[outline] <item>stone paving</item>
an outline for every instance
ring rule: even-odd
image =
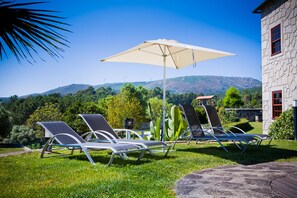
[[[192,198],[197,197],[201,198],[216,197],[238,197],[242,198],[247,197],[251,198],[253,197],[257,198],[272,197],[283,197],[278,192],[271,188],[270,183],[276,179],[291,174],[297,175],[297,162],[288,163],[274,162],[267,163],[263,163],[252,165],[239,165],[219,167],[211,169],[206,169],[192,173],[177,181],[176,188],[176,193],[177,197],[188,198]]]

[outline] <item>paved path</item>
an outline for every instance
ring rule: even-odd
[[[210,169],[207,169],[192,173],[177,181],[176,188],[176,193],[177,197],[188,198],[192,198],[197,197],[201,198],[216,197],[238,197],[242,198],[247,197],[251,198],[278,197],[284,197],[277,191],[271,187],[271,182],[287,175],[297,175],[297,162],[288,163],[272,162],[264,163],[253,165],[241,165],[227,166]]]
[[[19,151],[6,153],[0,154],[0,157],[4,157],[18,155],[32,152],[32,150],[26,147],[25,146],[23,151]]]

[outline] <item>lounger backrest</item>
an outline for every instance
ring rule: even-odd
[[[103,130],[108,132],[118,139],[119,139],[118,135],[116,134],[112,128],[108,123],[104,117],[100,114],[78,114],[81,116],[92,131]]]
[[[38,122],[37,124],[41,125],[43,128],[53,135],[56,135],[62,133],[66,133],[71,135],[78,139],[81,143],[85,143],[85,140],[78,135],[75,131],[64,122],[58,121],[52,121],[48,122]],[[57,136],[55,139],[61,144],[77,144],[77,141],[76,141],[72,138],[68,136]]]
[[[204,136],[204,135],[201,124],[197,115],[192,105],[179,105],[184,115],[189,128],[191,132],[193,137],[195,137],[195,138]]]
[[[206,112],[208,119],[209,123],[211,126],[212,127],[222,127],[222,125],[216,109],[214,106],[206,105],[202,105],[204,108]],[[213,129],[213,132],[216,134],[220,134],[223,133],[219,130]]]

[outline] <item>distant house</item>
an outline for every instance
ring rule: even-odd
[[[206,105],[213,105],[213,107],[216,103],[216,98],[218,98],[214,95],[210,95],[212,96],[200,96],[196,97],[196,98],[198,105],[203,105],[201,104]]]
[[[253,11],[253,13],[261,13],[261,31],[262,53],[262,87],[263,109],[263,127],[264,133],[268,133],[268,126],[284,111],[292,107],[293,100],[297,100],[297,0],[266,0]]]

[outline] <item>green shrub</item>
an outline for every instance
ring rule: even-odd
[[[224,125],[234,122],[238,122],[240,120],[237,116],[235,111],[226,111],[224,107],[220,107],[218,113],[221,121],[223,125]]]
[[[293,109],[291,108],[288,110],[283,112],[278,119],[273,122],[269,127],[269,135],[275,139],[284,139],[293,140],[294,138],[294,126],[293,113]]]
[[[3,140],[7,143],[19,143],[24,145],[28,145],[29,144],[37,141],[40,140],[40,139],[36,137],[36,132],[32,129],[27,126],[23,125],[14,125],[11,132],[10,131],[9,138]]]

